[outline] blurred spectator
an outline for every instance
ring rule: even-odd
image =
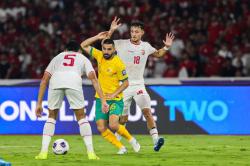
[[[232,77],[236,76],[236,69],[232,64],[231,58],[226,58],[223,64],[222,63],[222,67],[221,74],[219,75],[226,77]]]
[[[177,35],[171,48],[164,58],[165,62],[150,57],[147,64],[145,72],[145,77],[155,77],[159,76],[170,77],[174,77],[183,76],[187,77],[234,76],[250,76],[250,4],[248,0],[225,0],[221,1],[209,0],[195,0],[191,1],[185,0],[174,1],[170,0],[140,0],[136,1],[130,0],[95,0],[91,1],[73,0],[49,0],[39,1],[21,0],[17,1],[11,0],[0,0],[0,74],[1,78],[40,78],[45,67],[53,56],[62,51],[65,43],[71,39],[75,39],[79,42],[86,38],[94,35],[101,31],[108,30],[112,19],[116,16],[121,17],[122,26],[113,34],[112,38],[129,38],[129,25],[132,20],[140,20],[144,22],[146,34],[143,40],[148,41],[156,48],[161,48],[163,45],[162,41],[165,37],[166,33],[171,31]]]
[[[26,71],[27,73],[27,69],[30,64],[31,64],[32,60],[32,58],[30,54],[26,53],[26,51],[24,47],[21,47],[20,49],[20,53],[18,57],[19,60],[21,64],[21,69],[22,77],[24,77],[27,75]]]
[[[172,77],[178,77],[178,71],[176,65],[173,63],[172,63],[168,65],[162,76],[165,77],[169,77],[167,78]]]
[[[228,49],[227,45],[226,44],[222,44],[220,51],[219,49],[218,55],[224,58],[233,58],[232,52],[229,50]]]
[[[156,68],[155,63],[155,58],[153,56],[149,56],[148,59],[146,66],[146,67],[145,71],[144,76],[149,77],[154,77],[155,73],[154,74],[155,70],[155,66]]]
[[[237,50],[236,54],[235,52],[235,57],[232,62],[232,65],[236,68],[238,72],[242,73],[242,76],[244,72],[245,74],[244,69],[245,65],[246,67],[246,57],[243,57],[243,56],[240,50]]]
[[[183,40],[178,37],[178,34],[175,34],[175,40],[174,40],[172,45],[170,49],[170,51],[171,55],[177,58],[178,59],[180,59],[182,54],[181,54],[185,47],[184,44]]]
[[[9,69],[10,69],[10,65],[8,61],[7,55],[5,53],[1,53],[3,54],[0,54],[0,78],[2,79],[7,78],[7,74]]]
[[[220,76],[220,75],[222,72],[222,67],[225,59],[222,57],[218,55],[218,47],[215,47],[213,51],[213,52],[212,56],[210,56],[204,67],[204,76],[208,77],[213,76]]]
[[[196,63],[192,60],[190,59],[190,55],[185,51],[183,51],[181,61],[179,65],[179,73],[183,68],[187,71],[188,77],[195,77],[197,72],[196,67],[197,69],[197,67]]]

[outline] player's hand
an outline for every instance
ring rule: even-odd
[[[120,19],[119,17],[118,19],[116,15],[115,17],[111,24],[110,29],[111,31],[115,31],[117,29],[121,26],[121,23],[119,23]]]
[[[110,32],[106,31],[103,31],[105,32],[100,32],[97,36],[99,40],[102,40],[108,37],[108,33]]]
[[[171,33],[167,33],[166,35],[166,39],[164,40],[163,41],[163,42],[167,48],[170,48],[172,44],[175,37],[173,33],[169,32]]]
[[[42,115],[43,109],[41,105],[37,105],[35,112],[37,117],[41,117]]]
[[[116,97],[116,95],[114,94],[105,94],[105,98],[108,100],[110,100]]]
[[[102,112],[104,113],[108,113],[109,109],[109,105],[105,102],[103,102],[102,105]]]

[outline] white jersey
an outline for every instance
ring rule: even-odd
[[[67,88],[82,91],[82,77],[85,72],[87,76],[91,71],[95,71],[94,70],[91,63],[83,54],[76,52],[70,51],[66,51],[68,52],[63,52],[54,57],[48,66],[45,71],[51,74],[50,85],[49,83],[49,88],[54,89]]]
[[[114,40],[114,41],[118,56],[122,59],[126,66],[126,70],[128,75],[129,84],[132,85],[144,84],[144,80],[143,76],[148,56],[153,53],[158,51],[147,42],[141,41],[140,44],[136,45],[132,43],[131,43],[130,39],[125,39],[127,40]]]

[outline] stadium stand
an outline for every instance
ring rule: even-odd
[[[133,20],[140,20],[144,22],[146,34],[143,38],[157,48],[161,48],[163,45],[162,41],[166,33],[171,31],[177,36],[171,49],[162,60],[149,57],[145,74],[146,77],[203,77],[217,76],[226,77],[241,77],[250,75],[250,4],[248,0],[223,0],[219,1],[215,0],[194,0],[190,1],[186,0],[119,0],[115,1],[109,0],[99,0],[85,1],[77,0],[73,1],[69,0],[0,0],[0,78],[7,79],[31,78],[34,79],[41,78],[44,69],[50,60],[54,56],[63,49],[63,45],[69,40],[68,35],[80,42],[80,41],[96,34],[101,31],[110,29],[108,28],[114,16],[120,17],[123,24],[121,28],[113,35],[113,38],[129,38],[129,23]]]

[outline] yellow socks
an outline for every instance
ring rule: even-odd
[[[125,138],[129,141],[133,138],[126,128],[124,127],[126,126],[120,125],[119,124],[119,129],[117,131],[118,134]]]
[[[124,147],[122,143],[118,140],[117,139],[115,135],[108,129],[102,133],[101,134],[104,138],[105,139],[107,140],[118,148],[120,149],[120,148]]]
[[[107,140],[118,148],[120,149],[125,146],[123,146],[123,145],[109,129],[108,129],[102,133],[101,134],[104,138],[105,139]],[[119,124],[119,129],[118,127],[117,133],[125,138],[129,141],[131,141],[133,137],[131,135],[125,127],[126,126],[120,125]]]

